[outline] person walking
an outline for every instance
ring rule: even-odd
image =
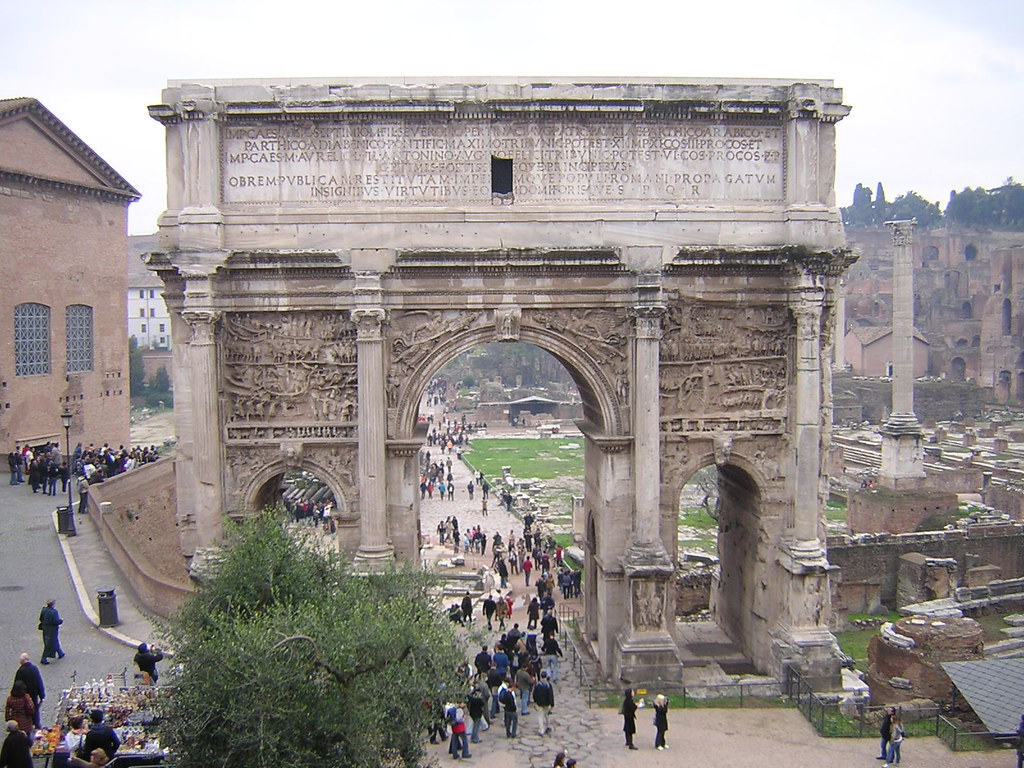
[[[879,731],[881,739],[880,746],[880,756],[875,759],[886,761],[888,745],[891,737],[892,720],[896,710],[892,707],[887,707],[882,721],[880,727]]]
[[[453,759],[468,758],[472,756],[469,749],[466,730],[465,711],[461,703],[457,703],[448,707],[446,714],[446,720],[449,724],[451,729],[451,738],[449,751]]]
[[[544,657],[544,664],[549,673],[551,682],[558,682],[558,672],[559,660],[563,653],[555,636],[553,634],[544,638],[541,652]]]
[[[9,719],[6,723],[7,735],[0,749],[0,766],[7,768],[33,768],[33,758],[31,752],[31,740],[18,726],[17,722]]]
[[[27,691],[33,702],[35,709],[34,724],[37,729],[41,728],[40,721],[40,713],[42,701],[45,697],[45,688],[41,674],[37,666],[31,663],[29,653],[22,653],[19,658],[19,667],[15,674],[15,681],[21,681],[25,686]]]
[[[15,721],[19,729],[30,737],[34,730],[34,722],[35,708],[24,684],[20,681],[15,681],[5,704],[5,721]]]
[[[548,679],[548,671],[542,670],[540,674],[540,678],[536,683],[533,690],[534,705],[537,710],[538,722],[538,732],[541,737],[553,731],[550,722],[550,715],[555,703],[553,688]]]
[[[656,729],[655,746],[656,750],[667,750],[668,746],[665,739],[665,734],[668,729],[667,710],[668,712],[668,700],[663,694],[658,694],[655,699],[654,704],[654,725]]]
[[[533,563],[528,554],[523,559],[520,567],[525,577],[525,586],[530,587],[530,577],[533,567]]]
[[[1017,768],[1024,768],[1024,713],[1021,717],[1016,734]]]
[[[134,662],[142,673],[148,674],[151,682],[155,685],[158,681],[158,672],[155,664],[164,658],[163,653],[157,648],[151,648],[145,643],[140,643],[134,658]]]
[[[624,693],[623,701],[620,707],[620,713],[623,718],[623,731],[625,735],[625,745],[628,749],[635,750],[637,749],[633,742],[634,736],[636,732],[636,713],[638,706],[633,697],[634,692],[633,689],[626,689]]]
[[[55,600],[50,598],[40,613],[38,629],[42,632],[43,648],[41,664],[45,665],[49,664],[48,658],[56,658],[63,659],[65,655],[59,643],[59,628],[63,621],[55,607]]]
[[[529,704],[532,693],[537,683],[527,667],[520,666],[515,673],[516,686],[520,693],[521,702],[520,715],[525,716],[529,714]]]
[[[467,708],[468,714],[472,723],[470,742],[474,744],[481,743],[480,734],[485,724],[485,720],[486,702],[484,694],[479,682],[470,693],[467,699]]]
[[[905,731],[900,714],[895,714],[892,719],[891,724],[891,731],[886,761],[883,765],[886,767],[899,764],[901,760],[901,744],[904,739]]]
[[[518,722],[519,715],[518,710],[518,703],[516,698],[514,684],[511,679],[506,678],[505,682],[502,687],[503,689],[499,694],[499,700],[502,704],[504,708],[504,721],[506,733],[506,738],[510,739],[517,738]]]

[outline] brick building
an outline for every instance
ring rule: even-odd
[[[926,374],[952,381],[974,381],[996,402],[1024,403],[1024,320],[1020,317],[1024,301],[1024,250],[1021,233],[936,229],[918,231],[915,236],[914,327],[929,342]],[[861,252],[860,260],[846,273],[846,339],[854,332],[868,339],[871,329],[888,329],[891,325],[892,299],[892,249],[890,232],[881,228],[847,228],[847,242]],[[915,374],[921,375],[916,365],[918,353],[915,349]],[[853,351],[847,342],[847,355]]]
[[[17,443],[37,444],[50,440],[65,441],[60,414],[66,407],[72,411],[71,442],[129,442],[129,391],[128,350],[125,316],[127,236],[126,231],[127,206],[140,194],[35,98],[0,99],[0,279],[0,388],[0,443],[7,452]]]

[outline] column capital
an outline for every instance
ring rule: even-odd
[[[908,220],[897,220],[885,222],[885,226],[889,227],[892,239],[893,246],[908,246],[913,244],[913,238],[915,229],[917,224],[916,219]]]
[[[383,340],[382,326],[387,314],[383,308],[358,308],[352,310],[350,315],[357,328],[357,341],[379,341]]]
[[[191,343],[195,345],[213,343],[217,324],[221,317],[222,313],[216,311],[200,310],[187,310],[181,313],[182,318],[190,327],[192,334]]]
[[[628,315],[634,320],[637,339],[659,340],[662,338],[662,319],[667,311],[667,307],[659,304],[649,305],[645,304],[633,306],[628,309]]]

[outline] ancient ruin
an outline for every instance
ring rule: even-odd
[[[329,483],[338,502],[339,539],[363,567],[418,557],[418,408],[424,387],[449,359],[470,348],[493,341],[526,341],[552,353],[571,372],[583,400],[586,476],[582,517],[586,572],[584,632],[607,674],[626,680],[679,679],[673,583],[679,489],[699,468],[715,465],[721,488],[720,566],[712,592],[716,619],[758,670],[778,674],[792,663],[828,686],[838,681],[821,510],[827,487],[824,457],[830,434],[830,356],[836,283],[849,262],[833,191],[836,123],[850,111],[830,81],[488,80],[385,83],[326,80],[171,82],[149,114],[167,127],[168,205],[149,264],[162,278],[172,313],[179,448],[174,478],[183,554],[219,540],[223,511],[245,516],[273,497],[277,479],[289,468],[309,469]]]

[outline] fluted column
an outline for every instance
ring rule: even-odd
[[[636,306],[632,309],[635,325],[635,346],[631,410],[632,414],[634,439],[635,516],[634,535],[638,542],[661,542],[659,518],[660,505],[659,396],[659,347],[662,334],[661,322],[666,308],[660,305]]]
[[[357,329],[358,430],[361,542],[355,558],[370,566],[393,561],[394,551],[388,537],[386,506],[386,423],[382,325],[386,313],[380,308],[353,309],[352,317]]]
[[[845,311],[845,282],[842,278],[836,281],[835,298],[835,325],[833,335],[833,371],[841,372],[846,370],[845,349],[845,328],[846,324]]]
[[[187,353],[192,412],[193,441],[192,472],[195,484],[196,532],[200,546],[209,546],[219,541],[222,532],[223,496],[222,469],[223,465],[218,395],[218,377],[216,327],[220,317],[220,312],[188,310],[181,314],[192,330]]]
[[[824,554],[818,536],[820,470],[821,466],[821,341],[820,334],[822,306],[820,298],[804,297],[792,309],[797,325],[796,339],[797,351],[795,393],[796,399],[796,422],[795,426],[796,456],[794,541],[792,549],[803,557],[816,557]]]

